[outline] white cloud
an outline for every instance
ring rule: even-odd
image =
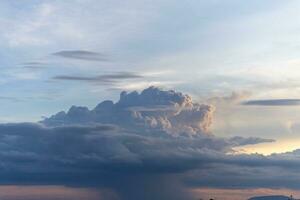
[[[42,30],[49,27],[51,21],[51,17],[55,11],[55,7],[51,4],[47,3],[43,3],[35,7],[29,17],[24,19],[20,22],[21,21],[11,21],[10,25],[7,32],[3,34],[8,41],[9,45],[13,46],[34,45],[44,45],[49,44],[49,40],[47,37],[40,35]]]
[[[61,112],[43,121],[44,124],[52,126],[57,126],[65,124],[71,124],[102,123],[110,123],[132,128],[137,129],[141,128],[149,131],[150,132],[155,131],[157,132],[162,131],[174,135],[188,134],[193,135],[209,133],[209,129],[212,122],[212,117],[214,110],[213,106],[193,103],[192,98],[190,96],[170,90],[171,91],[164,91],[154,87],[149,87],[140,93],[134,92],[128,93],[122,92],[120,96],[120,100],[114,104],[110,101],[105,101],[97,106],[91,111],[84,107],[77,107],[73,106],[67,113]],[[162,110],[159,106],[166,108]],[[139,107],[139,109],[134,108]]]

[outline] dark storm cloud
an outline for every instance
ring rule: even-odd
[[[251,100],[243,102],[242,101],[242,105],[248,105],[265,106],[293,106],[300,105],[300,99],[265,99],[261,100]]]
[[[232,186],[262,185],[275,180],[280,174],[272,168],[281,168],[286,170],[285,174],[290,175],[300,167],[300,160],[294,155],[273,155],[268,157],[259,155],[232,155],[233,147],[273,141],[268,139],[235,137],[231,138],[222,138],[212,135],[209,130],[214,109],[208,105],[198,104],[192,101],[190,96],[172,90],[164,91],[154,87],[150,87],[140,92],[122,92],[118,102],[104,101],[91,110],[86,107],[72,106],[67,113],[62,111],[38,123],[26,123],[0,124],[0,184],[59,184],[75,186],[93,186],[109,188],[116,192],[121,199],[128,200],[173,199],[177,200],[192,199],[187,189],[196,186],[206,186],[227,187],[229,179]],[[284,183],[288,186],[293,183],[286,178]],[[273,179],[269,177],[272,173],[276,173]],[[260,176],[255,175],[255,169],[259,172]],[[242,177],[241,172],[247,173]],[[262,173],[268,169],[268,173]],[[259,182],[262,178],[264,182]]]
[[[179,199],[188,199],[188,195],[180,177],[192,170],[206,170],[217,164],[224,165],[251,166],[262,161],[260,165],[265,167],[275,163],[268,163],[260,157],[248,158],[234,158],[225,154],[233,144],[228,140],[211,136],[193,137],[165,137],[154,135],[144,135],[143,133],[133,132],[118,126],[94,124],[87,126],[74,125],[70,126],[48,127],[39,124],[20,123],[16,124],[0,124],[0,157],[1,161],[0,170],[0,184],[61,184],[73,186],[95,186],[114,189],[123,199],[151,199],[153,195],[160,199],[164,197]],[[216,173],[225,169],[221,168]]]
[[[193,165],[207,159],[210,151],[214,154],[218,152],[222,152],[229,144],[223,140],[210,137],[192,140],[188,139],[177,140],[173,138],[161,138],[146,136],[140,134],[132,133],[114,126],[106,125],[75,126],[66,126],[49,128],[39,124],[25,123],[17,124],[0,124],[0,137],[2,141],[0,145],[1,152],[0,155],[2,162],[1,168],[2,172],[13,169],[17,172],[22,172],[30,174],[40,173],[49,171],[53,181],[56,173],[59,180],[65,172],[66,177],[74,172],[81,173],[94,173],[95,176],[102,171],[111,172],[116,170],[123,173],[136,172],[179,172],[193,167]],[[199,149],[195,151],[189,148]],[[24,163],[20,167],[18,163]],[[180,160],[185,162],[177,162]],[[50,170],[51,167],[54,171]]]
[[[74,81],[82,81],[95,82],[99,82],[110,83],[115,82],[121,80],[138,79],[143,78],[143,76],[136,73],[130,72],[121,72],[113,74],[108,74],[96,76],[79,76],[61,75],[53,77],[54,80]]]
[[[96,52],[81,50],[63,50],[65,51],[60,51],[50,54],[52,55],[61,57],[71,59],[87,60],[90,61],[106,61],[108,60],[106,56],[102,54]]]
[[[227,155],[219,158],[216,162],[210,163],[205,167],[198,168],[187,172],[185,178],[184,176],[185,182],[190,187],[203,187],[226,188],[238,188],[242,189],[249,188],[282,188],[299,189],[300,172],[299,168],[300,164],[299,154],[300,156],[300,150],[296,150],[288,153],[274,154],[269,156],[265,156],[257,154],[243,155]]]
[[[235,164],[213,164],[208,168],[201,168],[187,172],[185,178],[185,182],[188,187],[201,187],[224,188],[234,188],[238,189],[255,188],[286,188],[295,189],[299,190],[299,171],[295,168],[291,167],[269,166],[271,165],[261,166],[242,166]],[[299,161],[296,166],[299,168]],[[287,160],[281,160],[281,162],[285,162]]]

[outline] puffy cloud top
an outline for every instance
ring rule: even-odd
[[[211,124],[214,110],[213,106],[194,103],[189,95],[182,94],[173,90],[165,91],[155,87],[150,87],[139,93],[135,91],[128,93],[124,91],[120,94],[120,98],[118,102],[114,103],[108,100],[98,104],[94,109],[90,110],[86,107],[72,106],[67,113],[62,111],[42,121],[46,126],[56,126],[76,124],[89,124],[93,123],[114,124],[122,127],[131,128],[138,130],[142,129],[146,135],[147,132],[156,133],[161,132],[174,135],[197,135],[205,133],[209,133],[209,129]]]
[[[128,93],[124,91],[120,94],[120,99],[118,103],[118,105],[127,106],[147,106],[166,105],[173,105],[177,104],[181,106],[191,106],[193,105],[191,97],[187,95],[185,95],[179,92],[175,92],[174,90],[164,91],[163,91],[158,88],[152,86],[144,90],[139,94],[139,93],[135,91],[130,93]]]

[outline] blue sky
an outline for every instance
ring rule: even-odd
[[[37,181],[39,185],[54,183],[54,188],[46,188],[45,195],[74,189],[61,186],[70,184],[69,175],[61,167],[56,168],[57,162],[72,172],[93,175],[106,181],[79,179],[80,185],[94,194],[93,184],[97,184],[95,199],[99,199],[98,192],[113,199],[131,199],[130,188],[122,189],[116,183],[118,176],[112,171],[107,172],[112,178],[111,183],[103,173],[107,166],[117,169],[124,167],[121,180],[126,182],[132,170],[138,170],[145,184],[152,184],[157,181],[168,184],[167,178],[174,178],[174,185],[165,188],[167,196],[169,189],[183,189],[185,194],[209,195],[204,191],[223,194],[236,193],[240,197],[245,190],[260,194],[276,193],[275,187],[284,194],[298,190],[299,177],[293,170],[299,165],[300,125],[299,121],[300,83],[300,38],[300,1],[254,0],[250,1],[234,0],[190,0],[186,1],[172,0],[132,0],[128,1],[112,0],[1,0],[0,5],[0,86],[1,90],[0,129],[5,145],[0,144],[3,155],[17,162],[8,161],[5,165],[14,167],[21,177],[27,176],[27,167],[19,168],[18,159],[39,160],[28,167],[42,173],[45,160],[54,165],[52,181],[50,172],[45,178],[47,183]],[[238,181],[242,187],[226,188],[225,182],[230,179]],[[31,145],[40,141],[47,145],[57,145],[59,150],[52,148],[46,149],[41,145],[33,149]],[[64,143],[55,142],[60,133],[70,146],[71,153],[64,147]],[[281,181],[279,170],[285,169],[284,175],[293,176],[292,180]],[[20,184],[8,169],[7,181],[12,178],[13,184]],[[130,92],[136,90],[143,93],[128,93],[119,100],[120,93],[124,90]],[[28,138],[20,140],[19,129],[29,134]],[[202,167],[199,157],[208,162],[211,168]],[[33,184],[38,176],[30,173],[29,185]],[[211,145],[206,153],[202,136]],[[224,180],[217,176],[223,173],[233,175]],[[110,99],[117,103],[105,102],[100,109],[98,103]],[[86,106],[90,109],[75,107],[68,112],[71,105]],[[153,85],[162,89],[143,90]],[[78,168],[85,158],[84,171]],[[261,180],[260,175],[275,175]],[[244,170],[248,173],[245,177],[239,173]],[[74,138],[68,136],[71,131],[75,132]],[[104,135],[94,136],[95,130]],[[202,182],[206,180],[212,180],[209,185]],[[291,163],[291,169],[282,163]],[[76,140],[83,144],[76,147]],[[34,187],[29,186],[30,191],[36,191]],[[82,132],[87,136],[75,135]],[[0,193],[6,186],[0,186]],[[137,199],[145,194],[137,194]],[[141,148],[140,143],[145,145],[145,149]],[[57,178],[59,174],[63,174],[61,179]],[[108,140],[113,146],[106,145]],[[95,171],[96,165],[101,172]],[[125,131],[123,136],[119,130]],[[170,173],[165,172],[167,166]],[[109,135],[110,131],[116,135]]]
[[[185,2],[163,1],[131,1],[127,2],[111,1],[74,1],[5,1],[1,1],[1,18],[2,24],[0,37],[1,49],[2,96],[21,100],[17,101],[2,100],[7,105],[2,110],[3,121],[18,120],[37,120],[43,115],[48,115],[54,110],[59,110],[73,104],[93,106],[105,97],[116,99],[118,92],[110,89],[142,89],[144,85],[156,84],[164,87],[177,88],[195,95],[223,95],[238,90],[251,90],[286,81],[297,81],[298,74],[290,73],[298,63],[297,38],[299,26],[297,13],[298,1],[283,1],[253,1],[245,3],[238,1],[189,1]],[[60,82],[51,80],[54,75],[79,75],[93,76],[105,73],[115,73],[117,72],[132,72],[146,75],[144,80],[129,80],[109,88],[100,84],[95,85]],[[50,54],[65,50],[87,50],[107,55],[107,62],[98,62],[57,58]],[[25,62],[42,62],[44,69],[24,68]],[[280,96],[275,93],[266,94],[260,89],[254,95]],[[287,85],[279,91],[292,86]]]

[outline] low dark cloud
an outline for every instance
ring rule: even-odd
[[[103,54],[96,52],[81,50],[63,50],[65,51],[60,51],[53,53],[52,54],[52,55],[61,57],[71,59],[75,59],[91,61],[105,61],[109,60],[106,58],[108,57]]]
[[[265,99],[261,100],[251,100],[243,102],[242,101],[242,105],[248,105],[265,106],[295,106],[300,105],[300,99]]]
[[[253,197],[247,200],[290,200],[290,197],[281,195],[274,195],[270,196],[265,196]]]
[[[117,81],[124,80],[134,79],[138,79],[143,78],[143,76],[136,73],[130,72],[120,72],[118,73],[112,74],[108,74],[96,76],[77,76],[65,75],[61,75],[53,77],[54,80],[74,81],[81,81],[94,82],[113,83]]]
[[[53,127],[48,127],[40,124],[30,123],[18,123],[16,124],[0,124],[0,157],[1,161],[0,170],[0,184],[48,184],[65,185],[81,187],[97,187],[110,188],[114,191],[123,199],[162,199],[190,199],[187,188],[194,186],[188,181],[190,171],[198,170],[202,172],[211,169],[215,169],[214,173],[226,172],[228,165],[231,170],[233,166],[249,167],[261,162],[260,166],[267,167],[277,163],[269,162],[260,157],[233,157],[226,154],[236,142],[208,135],[200,137],[163,137],[156,134],[150,135],[145,135],[141,132],[133,132],[125,128],[112,125],[91,124],[87,125],[68,125]],[[216,182],[207,182],[205,185],[220,184]],[[213,168],[214,165],[223,165],[222,168]],[[200,181],[207,177],[199,177]],[[182,177],[187,182],[182,182]],[[223,186],[227,184],[224,181]]]
[[[262,143],[266,143],[275,142],[275,140],[271,139],[260,138],[256,137],[252,137],[246,138],[238,136],[234,136],[236,137],[230,138],[230,140],[233,144],[236,143],[238,147],[239,146],[244,145],[248,145]]]
[[[0,124],[0,184],[50,184],[86,187],[110,188],[120,199],[129,200],[144,199],[142,200],[163,199],[188,200],[193,199],[188,189],[195,187],[246,187],[267,186],[276,187],[283,186],[292,188],[300,177],[297,174],[290,179],[292,173],[298,173],[300,165],[300,160],[297,152],[267,156],[257,155],[235,155],[232,147],[274,141],[269,139],[236,137],[230,138],[222,138],[214,136],[210,131],[210,127],[214,109],[209,105],[195,103],[190,96],[172,90],[164,91],[154,87],[150,87],[140,92],[122,92],[119,100],[115,103],[111,101],[104,101],[91,110],[86,107],[73,106],[66,112],[62,111],[38,123],[22,123]],[[285,173],[279,173],[283,168]],[[286,178],[281,177],[286,174]]]

